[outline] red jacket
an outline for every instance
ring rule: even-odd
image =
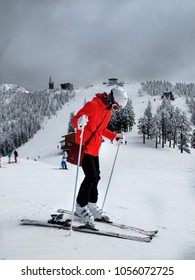
[[[102,142],[102,136],[104,136],[109,139],[112,140],[115,138],[116,134],[115,132],[112,132],[106,128],[109,122],[112,115],[112,110],[107,110],[105,102],[106,101],[107,93],[103,92],[105,93],[99,93],[90,101],[85,104],[83,108],[79,110],[77,114],[73,117],[72,121],[72,125],[76,128],[78,127],[77,123],[79,118],[83,115],[84,115],[88,116],[88,120],[87,124],[84,129],[83,140],[83,144],[81,145],[85,145],[85,143],[96,129],[98,125],[102,122],[102,123],[89,143],[86,148],[85,153],[95,156],[98,156],[100,147]],[[76,134],[75,141],[78,145],[80,142],[80,138],[81,130],[77,129]]]

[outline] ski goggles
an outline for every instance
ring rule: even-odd
[[[107,107],[111,109],[112,107],[113,110],[117,110],[122,109],[122,108],[116,100],[114,99],[113,92],[111,91],[108,97],[107,102],[108,102]]]
[[[114,104],[112,104],[112,109],[115,110],[122,109],[122,107],[117,103],[119,102],[114,101]]]

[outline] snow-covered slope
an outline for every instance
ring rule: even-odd
[[[14,91],[15,92],[24,92],[28,93],[30,91],[28,91],[22,87],[18,86],[19,85],[9,84],[1,84],[0,87],[0,92]]]
[[[59,167],[61,159],[61,152],[57,147],[61,138],[67,131],[70,112],[76,112],[83,105],[84,99],[88,100],[92,98],[96,92],[101,92],[109,89],[105,86],[95,86],[90,88],[77,90],[75,99],[64,105],[63,109],[50,119],[36,135],[27,143],[18,149],[19,157],[18,164],[7,164],[7,158],[2,158],[2,168],[0,168],[0,181],[1,185],[0,204],[1,247],[0,254],[1,259],[110,259],[195,259],[195,222],[193,218],[195,213],[195,179],[194,175],[195,151],[190,154],[181,154],[177,149],[164,148],[154,149],[154,141],[148,141],[143,146],[141,137],[137,133],[136,127],[126,135],[127,145],[121,145],[104,209],[114,220],[149,229],[159,229],[159,234],[148,244],[72,232],[71,237],[64,231],[53,229],[21,226],[19,221],[23,218],[29,218],[42,220],[46,219],[59,208],[66,208],[71,209],[72,205],[76,171],[76,167],[69,165],[69,170],[65,171],[54,169]],[[104,197],[117,147],[116,143],[112,144],[107,141],[102,144],[100,159],[101,159],[101,180],[99,186],[99,205],[101,206]],[[125,88],[132,100],[137,120],[143,114],[148,102],[149,96],[139,97],[137,93],[139,84],[128,84]],[[183,98],[177,98],[175,104],[185,110],[185,102]],[[154,99],[150,98],[154,112],[161,99],[157,97]],[[78,187],[83,178],[82,170],[80,170]],[[97,225],[102,228],[111,229],[108,225]]]

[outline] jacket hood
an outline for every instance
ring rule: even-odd
[[[97,93],[95,99],[98,98],[100,101],[101,99],[101,101],[106,107],[107,103],[107,98],[108,94],[105,92],[103,93]]]

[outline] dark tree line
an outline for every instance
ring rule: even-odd
[[[155,147],[157,148],[160,143],[163,149],[167,142],[169,146],[174,148],[177,146],[183,154],[183,151],[190,153],[189,145],[191,138],[190,132],[191,128],[190,123],[187,118],[186,113],[177,107],[172,105],[169,99],[163,98],[161,105],[157,109],[156,114],[153,116],[151,112],[151,105],[149,101],[148,106],[145,111],[143,116],[139,119],[138,128],[138,133],[143,135],[143,143],[145,143],[146,136],[149,139],[155,139]]]
[[[186,98],[186,104],[187,104],[189,108],[189,112],[191,113],[191,117],[190,121],[194,124],[192,125],[195,125],[195,99],[192,97],[188,98]]]
[[[61,109],[64,104],[70,100],[74,95],[74,91],[54,90],[39,90],[27,92],[24,89],[17,86],[13,86],[9,88],[0,86],[0,150],[3,155],[6,155],[9,150],[13,150],[17,148],[28,141],[41,127],[41,125],[45,117],[49,118],[53,115],[55,115],[57,111]]]
[[[182,96],[191,97],[189,96],[195,97],[195,84],[193,83],[188,84],[184,83],[177,83],[174,85],[167,81],[148,81],[144,83],[141,83],[141,87],[139,90],[139,95],[144,95],[142,94],[146,93],[152,96],[158,95],[162,95],[163,93],[164,92],[169,91],[173,91],[175,95]]]
[[[70,115],[68,126],[68,133],[71,133],[75,132],[75,129],[72,124],[72,119],[74,116],[74,112],[71,112]]]
[[[194,148],[195,150],[195,129],[194,129],[192,134],[191,141],[191,148]]]
[[[108,128],[112,131],[119,132],[123,131],[126,132],[131,131],[133,126],[135,123],[135,116],[131,99],[129,99],[125,108],[121,110],[119,110],[113,111],[112,117],[108,126]]]

